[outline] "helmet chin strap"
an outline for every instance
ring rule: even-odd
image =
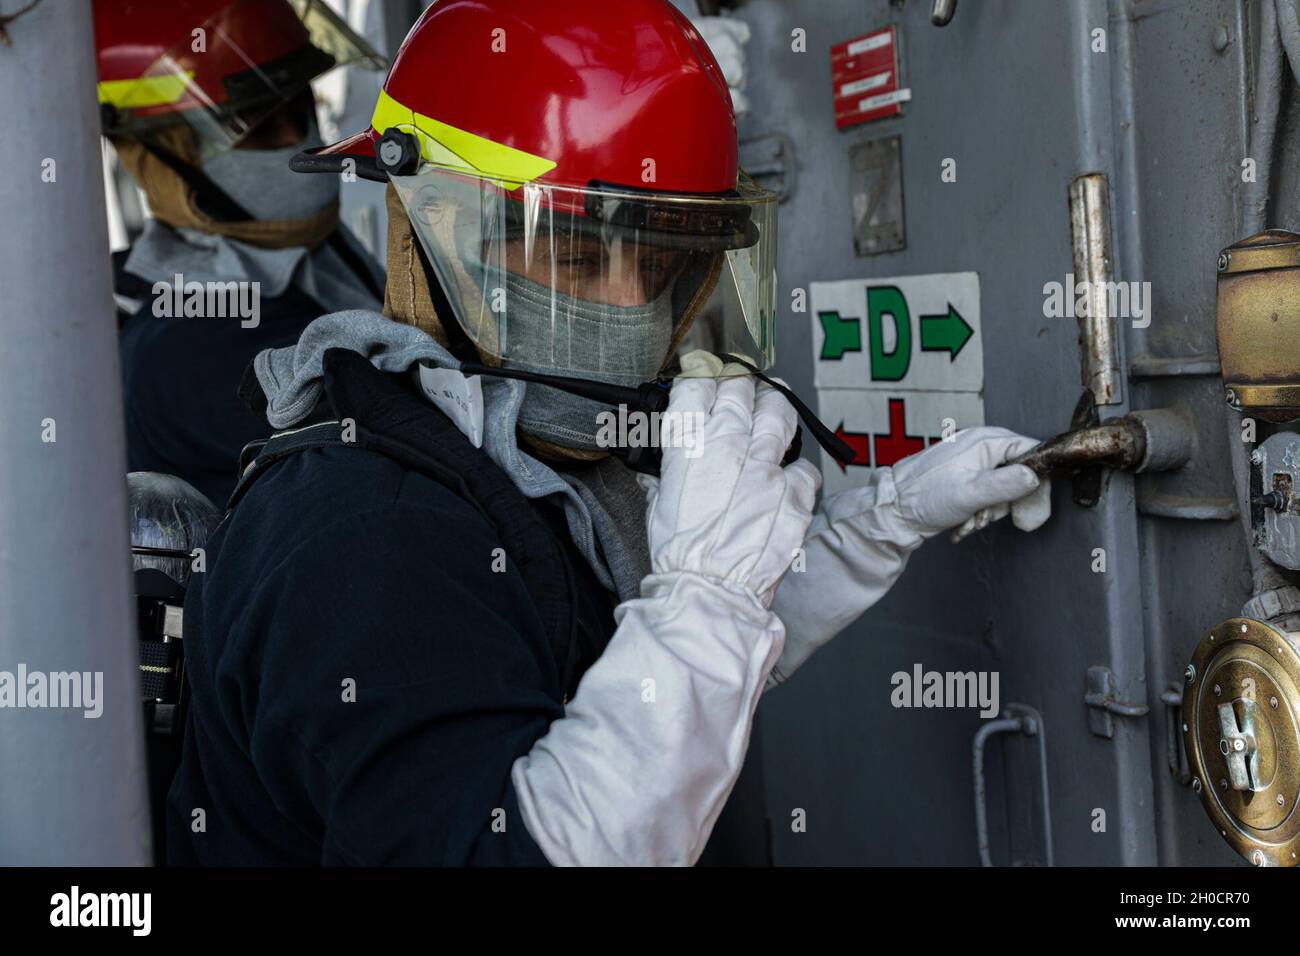
[[[489,366],[478,362],[463,362],[459,370],[466,375],[485,375],[541,384],[614,407],[623,406],[630,412],[638,412],[649,415],[667,411],[672,380],[663,376],[634,388],[583,379]],[[748,368],[750,372],[786,397],[824,450],[843,466],[854,461],[855,452],[821,422],[807,405],[785,385],[770,378],[741,356],[729,355],[728,359]],[[658,477],[662,460],[662,449],[656,446],[615,447],[608,449],[635,471]],[[787,466],[800,456],[802,448],[801,432],[797,432],[781,463]]]

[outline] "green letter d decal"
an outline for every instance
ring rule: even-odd
[[[868,320],[871,378],[876,381],[899,381],[904,377],[910,365],[911,345],[910,316],[905,297],[897,287],[874,287],[867,289]],[[896,343],[893,352],[885,353],[882,320],[883,315],[888,315],[893,321],[896,334]]]

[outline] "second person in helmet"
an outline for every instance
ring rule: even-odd
[[[293,4],[283,0],[96,0],[94,7],[104,131],[148,202],[151,217],[129,250],[116,261],[118,302],[128,314],[120,335],[130,468],[178,475],[221,504],[233,489],[241,449],[268,431],[237,397],[241,375],[253,355],[264,349],[292,344],[310,321],[325,312],[378,306],[382,295],[379,271],[339,221],[339,179],[292,176],[287,163],[296,152],[320,142],[311,81],[336,65],[382,62],[319,1]]]

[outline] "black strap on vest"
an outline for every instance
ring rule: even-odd
[[[324,356],[325,390],[335,417],[281,433],[265,442],[250,463],[241,463],[242,475],[227,507],[232,511],[271,465],[309,448],[335,447],[366,450],[384,456],[443,485],[477,509],[494,526],[509,561],[515,565],[536,608],[556,661],[562,688],[572,693],[579,655],[577,651],[576,584],[563,546],[531,501],[522,495],[507,475],[480,449],[474,447],[448,417],[404,387],[396,378],[376,369],[364,356],[346,349],[329,349]]]

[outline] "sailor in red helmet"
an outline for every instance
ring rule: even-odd
[[[208,572],[188,591],[185,638],[194,696],[183,761],[169,797],[171,859],[198,863],[695,864],[740,774],[760,694],[879,598],[921,541],[949,528],[973,529],[1011,511],[1025,528],[1046,520],[1046,487],[1024,466],[998,467],[1035,442],[995,428],[971,431],[877,474],[871,486],[833,497],[813,516],[820,474],[795,454],[800,416],[813,437],[835,448],[827,432],[767,369],[774,356],[776,200],[737,169],[735,119],[726,82],[699,34],[667,0],[438,0],[423,14],[400,49],[366,132],[293,161],[303,173],[347,169],[388,184],[390,223],[385,313],[323,316],[292,347],[259,354],[247,394],[278,432],[247,464],[227,517],[208,543]],[[657,433],[615,426],[632,415],[659,415]],[[802,548],[808,571],[787,573]]]
[[[268,430],[236,397],[241,374],[252,356],[266,348],[291,344],[311,320],[326,312],[379,306],[383,275],[338,221],[339,178],[291,175],[287,163],[297,151],[320,142],[310,81],[336,66],[355,62],[375,68],[383,62],[321,3],[311,0],[94,0],[103,130],[148,201],[151,217],[129,251],[116,256],[118,300],[127,316],[121,334],[130,468],[176,474],[221,503],[234,487],[239,451]]]

